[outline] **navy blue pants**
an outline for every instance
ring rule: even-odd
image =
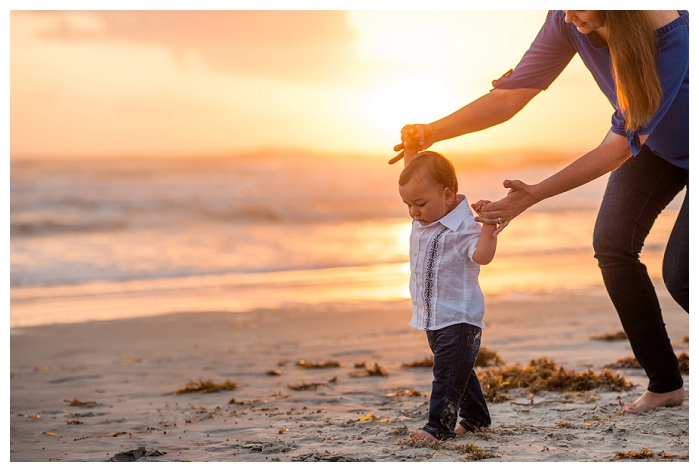
[[[453,438],[457,420],[457,413],[462,418],[459,423],[469,431],[490,425],[491,421],[488,409],[476,373],[473,369],[480,345],[482,329],[466,323],[462,323],[435,330],[427,331],[428,343],[434,355],[433,380],[429,409],[428,423],[422,429],[440,440]]]
[[[679,192],[687,188],[685,198],[666,246],[663,263],[663,279],[670,294],[685,311],[689,311],[689,171],[672,165],[644,146],[641,152],[628,160],[619,168],[611,173],[595,226],[593,245],[606,288],[617,311],[635,356],[649,378],[648,390],[657,393],[669,392],[684,386],[679,366],[666,330],[657,296],[644,264],[640,262],[639,255],[649,232],[657,217]]]

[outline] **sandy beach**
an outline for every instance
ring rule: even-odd
[[[242,313],[220,312],[187,312],[148,317],[21,328],[11,330],[10,433],[10,461],[208,461],[212,462],[419,461],[683,461],[689,461],[689,377],[685,374],[686,402],[679,408],[664,408],[642,415],[622,415],[620,405],[633,401],[645,389],[646,379],[641,369],[611,369],[636,385],[628,391],[542,392],[532,395],[525,389],[507,391],[511,400],[489,404],[493,421],[491,428],[428,447],[409,441],[408,431],[420,428],[425,422],[432,376],[430,369],[402,366],[425,359],[430,353],[423,333],[409,328],[410,301],[401,302],[301,304]],[[508,365],[547,357],[568,370],[601,372],[605,366],[632,355],[627,340],[603,341],[593,337],[620,331],[620,324],[602,287],[541,293],[515,293],[488,297],[482,346],[495,353]],[[676,353],[688,352],[689,317],[670,300],[661,283],[656,283]],[[209,380],[236,388],[212,393],[174,394],[189,383]]]

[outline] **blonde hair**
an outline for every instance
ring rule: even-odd
[[[399,181],[399,186],[405,185],[417,174],[421,177],[450,189],[452,189],[454,193],[458,193],[458,183],[454,166],[449,160],[439,153],[431,151],[423,151],[414,156],[400,174]]]
[[[637,130],[650,121],[659,106],[662,96],[662,88],[658,74],[657,59],[657,47],[655,30],[646,12],[641,10],[606,10],[605,15],[605,22],[607,29],[607,38],[615,80],[618,105],[625,118],[627,132]]]

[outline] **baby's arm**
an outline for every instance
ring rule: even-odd
[[[497,236],[493,236],[493,233],[497,226],[494,224],[483,224],[482,227],[481,234],[472,257],[473,261],[481,265],[488,265],[493,259],[495,254],[497,243]]]
[[[472,259],[477,263],[481,265],[486,265],[491,262],[495,254],[497,243],[497,236],[493,234],[498,225],[495,224],[483,224],[482,227],[481,234],[477,243]],[[472,207],[476,212],[480,214],[480,210],[482,206],[490,202],[486,200],[480,200],[480,201],[472,205]]]
[[[418,153],[419,145],[419,139],[415,131],[410,127],[406,126],[402,131],[402,140],[404,148],[404,166],[407,166],[410,160]]]

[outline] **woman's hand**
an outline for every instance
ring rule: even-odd
[[[509,223],[514,218],[523,212],[538,201],[534,194],[534,186],[528,185],[518,180],[506,180],[503,184],[505,188],[509,189],[506,197],[495,202],[485,203],[478,205],[477,211],[478,215],[475,220],[484,224],[496,224],[497,228],[492,235],[495,236],[503,230]]]
[[[396,156],[389,161],[389,164],[394,164],[404,157],[404,150],[406,146],[402,143],[409,143],[409,148],[415,148],[419,151],[429,148],[435,142],[434,135],[428,124],[413,124],[404,126],[401,130],[401,143],[395,146],[394,147],[394,151],[402,151]]]
[[[504,221],[500,222],[496,219],[495,223],[490,223],[483,221],[482,215],[481,211],[484,206],[493,203],[489,200],[484,200],[482,199],[477,202],[471,205],[471,206],[478,216],[474,217],[475,220],[482,223],[484,225],[491,224],[497,227],[491,236],[496,237],[498,233],[502,231],[509,223],[509,221]]]

